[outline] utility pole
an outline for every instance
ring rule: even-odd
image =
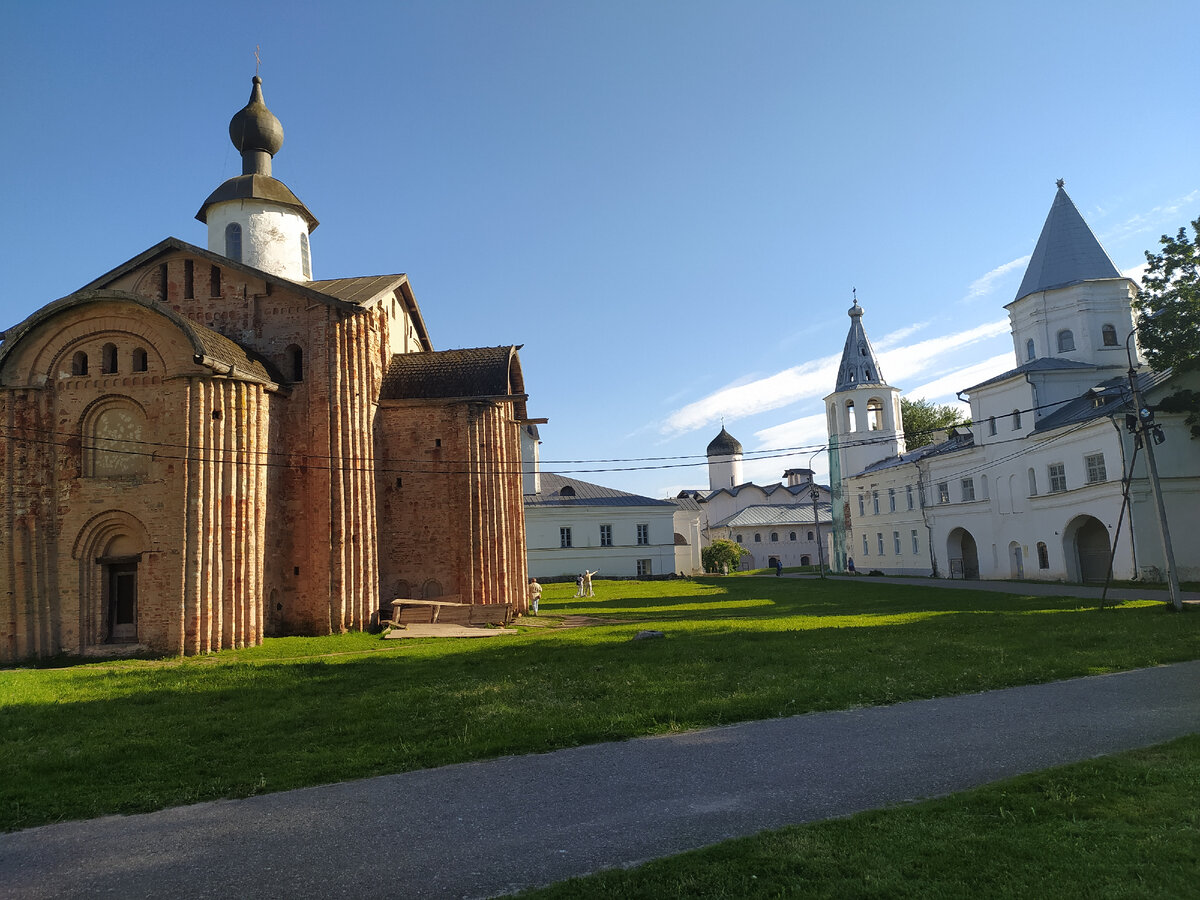
[[[1153,411],[1143,403],[1137,384],[1137,377],[1129,342],[1136,330],[1127,337],[1125,342],[1129,364],[1128,376],[1135,412],[1134,416],[1127,416],[1127,427],[1142,444],[1145,450],[1150,484],[1157,511],[1160,534],[1163,546],[1170,600],[1176,611],[1182,611],[1180,589],[1165,508],[1154,451],[1154,445],[1165,440],[1161,427],[1154,423]]]

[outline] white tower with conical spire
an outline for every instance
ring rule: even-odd
[[[242,157],[242,174],[226,180],[207,199],[195,217],[208,225],[208,250],[287,279],[300,282],[312,280],[311,251],[308,238],[319,222],[286,185],[272,177],[272,158],[281,148],[284,138],[282,125],[266,106],[262,94],[260,77],[255,74],[249,103],[231,119],[229,127],[230,138]]]
[[[838,373],[835,391],[826,397],[827,425],[830,437],[830,452],[838,454],[837,466],[843,478],[860,472],[870,464],[905,452],[899,390],[887,384],[881,371],[878,360],[862,326],[863,310],[856,298],[848,313],[851,323]]]
[[[743,483],[743,469],[742,464],[743,446],[722,426],[721,431],[709,444],[706,452],[708,463],[710,490],[733,487]]]
[[[1117,269],[1065,191],[1063,179],[1057,180],[1057,192],[1014,301],[1007,305],[1018,366],[1049,357],[1105,367],[1126,367],[1125,341],[1134,331],[1132,304],[1137,287]]]

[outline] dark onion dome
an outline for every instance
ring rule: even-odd
[[[254,199],[293,209],[305,218],[310,234],[320,222],[284,183],[271,176],[271,158],[281,148],[283,141],[282,124],[266,106],[262,96],[261,79],[257,74],[253,79],[252,93],[246,106],[233,116],[229,125],[230,138],[242,157],[242,174],[226,180],[206,199],[195,219],[207,224],[208,211],[213,205],[234,200]]]
[[[707,448],[707,457],[740,455],[744,452],[742,445],[722,426],[720,433],[711,441]]]
[[[267,108],[262,95],[262,79],[256,75],[253,79],[253,85],[251,95],[247,105],[233,116],[229,124],[229,135],[236,149],[244,154],[248,151],[263,151],[273,157],[281,148],[284,138],[284,132],[279,119]]]

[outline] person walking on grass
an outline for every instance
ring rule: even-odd
[[[777,559],[775,564],[776,572],[776,576],[779,577],[782,575],[783,569],[783,565],[781,560]]]
[[[577,577],[576,581],[577,587],[577,591],[574,596],[577,598],[584,596],[584,576],[581,572]]]
[[[542,592],[542,587],[535,577],[530,580],[529,589],[529,597],[530,607],[532,615],[537,616],[540,599]]]

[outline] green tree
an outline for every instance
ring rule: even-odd
[[[901,397],[901,411],[906,445],[909,450],[933,443],[935,432],[944,431],[956,425],[967,424],[965,417],[959,409],[950,405],[938,405],[924,398],[912,399]]]
[[[1160,240],[1162,253],[1145,252],[1148,266],[1137,296],[1136,305],[1141,317],[1137,329],[1140,344],[1150,365],[1159,371],[1171,368],[1177,374],[1200,371],[1200,218],[1190,222],[1194,237],[1189,239],[1185,228],[1180,228],[1176,236],[1163,235]],[[1200,394],[1188,389],[1180,389],[1159,403],[1157,408],[1170,412],[1186,412],[1193,439],[1200,436]]]
[[[728,566],[728,571],[736,571],[743,556],[750,552],[736,542],[726,539],[717,539],[712,542],[710,546],[702,549],[702,561],[706,572],[719,573],[723,571],[723,566]]]

